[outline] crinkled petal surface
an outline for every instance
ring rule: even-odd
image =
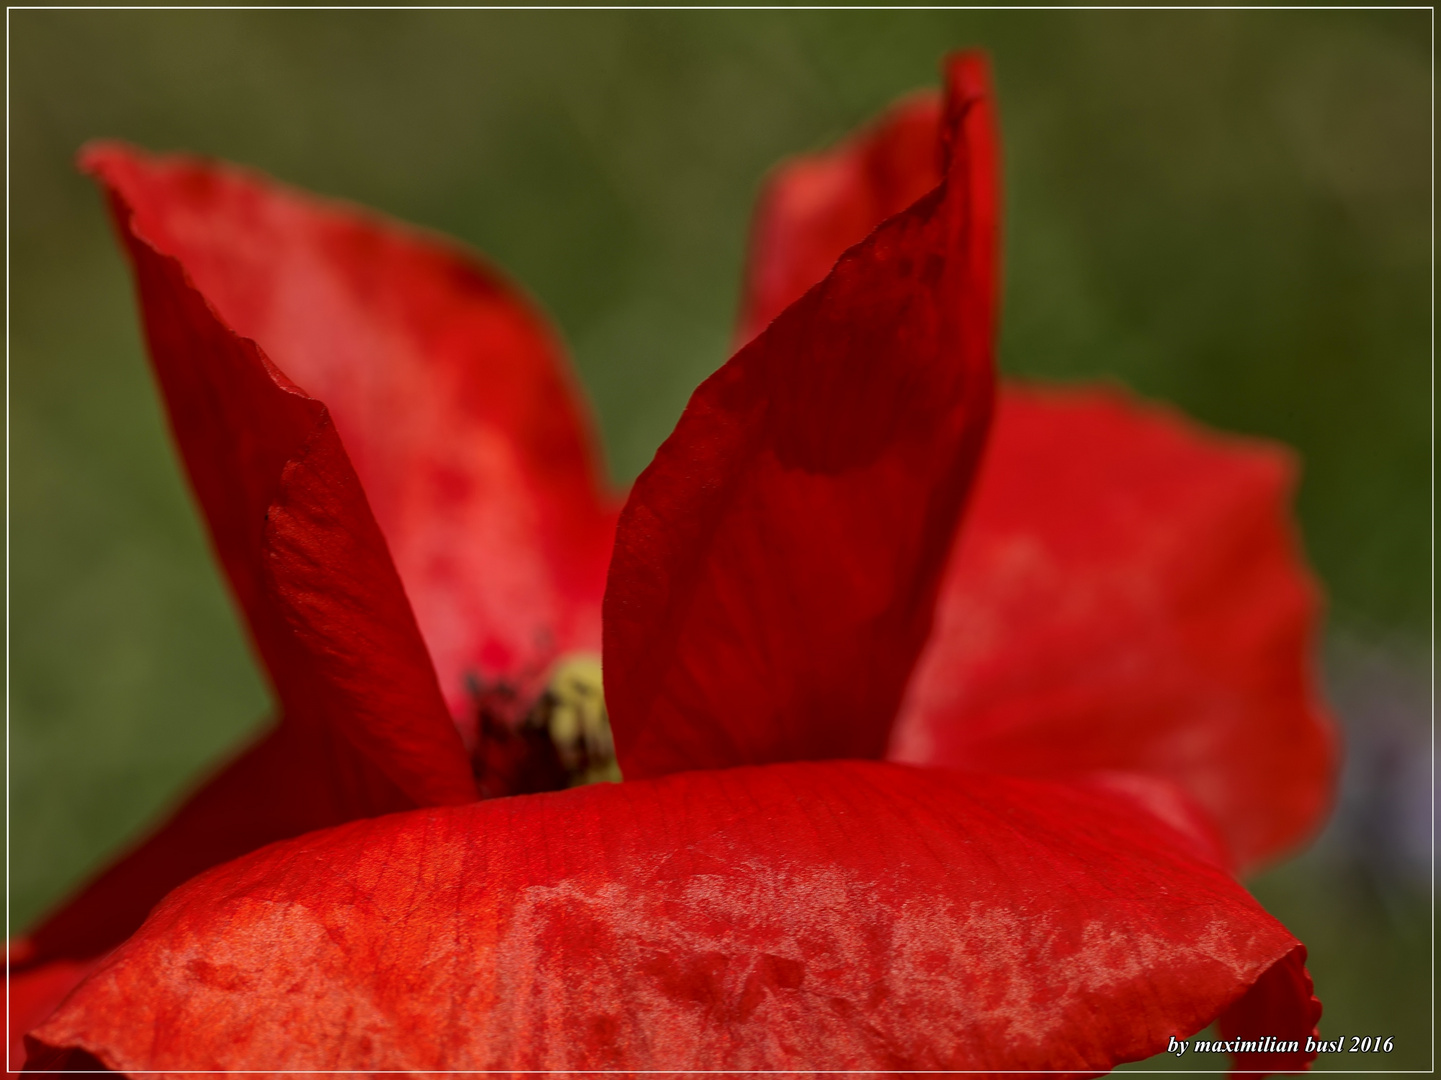
[[[1058,777],[1094,770],[1130,770],[1171,780],[1211,815],[1241,868],[1266,860],[1307,837],[1329,811],[1337,764],[1336,736],[1317,693],[1313,657],[1318,601],[1287,512],[1295,465],[1272,444],[1213,435],[1167,410],[1137,404],[1114,390],[1054,392],[1012,388],[1003,394],[972,506],[938,605],[936,624],[895,732],[893,756],[901,760]]]
[[[947,182],[846,254],[829,275],[697,390],[673,434],[637,482],[622,515],[604,604],[606,693],[621,766],[628,779],[684,769],[832,757],[880,757],[907,677],[929,630],[936,591],[989,420],[991,406],[996,194],[991,107],[983,62],[967,56],[951,67],[950,126],[953,148]]]
[[[1041,391],[1003,385],[995,427],[937,613],[937,625],[895,735],[894,753],[902,759],[1055,774],[1133,769],[1175,781],[1215,819],[1239,867],[1263,863],[1314,832],[1330,807],[1338,759],[1334,728],[1317,693],[1313,659],[1318,597],[1289,522],[1294,463],[1280,448],[1254,440],[1225,439],[1109,390]],[[843,251],[939,178],[940,111],[935,100],[917,96],[832,151],[794,159],[775,171],[757,203],[740,330],[746,341],[825,274]]]
[[[174,893],[33,1036],[36,1063],[83,1051],[116,1070],[725,1069],[1051,1069],[1085,1074],[1149,1055],[1225,1013],[1247,1019],[1258,982],[1272,1035],[1305,1040],[1317,1016],[1297,943],[1221,869],[1190,854],[1186,839],[1113,794],[1085,787],[868,762],[825,762],[720,770],[418,811],[358,822],[275,845],[207,873]]]

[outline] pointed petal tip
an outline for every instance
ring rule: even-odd
[[[142,155],[142,151],[123,140],[103,138],[86,141],[75,154],[75,164],[77,171],[90,176],[100,178],[116,163]]]
[[[966,49],[951,54],[944,63],[945,77],[952,96],[959,101],[963,102],[992,97],[992,82],[991,67],[988,54],[982,49]]]

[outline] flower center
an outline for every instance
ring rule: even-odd
[[[616,759],[603,693],[600,658],[590,654],[571,654],[554,664],[542,691],[524,708],[517,687],[505,681],[475,685],[478,741],[472,754],[472,764],[482,798],[550,791],[597,782],[619,782],[622,778]]]

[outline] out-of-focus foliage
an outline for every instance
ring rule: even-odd
[[[36,11],[10,13],[12,925],[18,929],[259,722],[267,702],[177,473],[144,365],[127,277],[94,193],[70,164],[80,143],[101,136],[222,156],[468,240],[530,290],[561,326],[595,403],[615,476],[633,478],[674,423],[692,387],[726,357],[750,203],[764,170],[783,155],[829,143],[906,90],[934,83],[941,54],[964,44],[991,50],[999,83],[1008,180],[1003,366],[1014,375],[1116,378],[1224,428],[1283,439],[1305,463],[1300,506],[1306,544],[1330,591],[1335,622],[1365,642],[1418,639],[1429,619],[1430,14],[1424,11],[880,12]],[[1374,798],[1392,772],[1349,781],[1347,825],[1307,862],[1265,878],[1257,889],[1312,947],[1331,1034],[1397,1035],[1389,1059],[1322,1061],[1329,1068],[1419,1068],[1429,1064],[1423,902],[1396,869],[1359,856],[1417,815],[1406,809],[1378,817]],[[1378,721],[1415,678],[1412,665],[1372,683],[1343,647],[1336,660],[1354,743],[1371,762],[1425,727],[1420,704]]]

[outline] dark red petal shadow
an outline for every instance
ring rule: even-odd
[[[1118,797],[1082,787],[868,762],[831,762],[723,770],[421,811],[358,822],[270,847],[208,873],[179,890],[33,1036],[48,1048],[82,1048],[117,1070],[242,1069],[1054,1069],[1084,1074],[1145,1057],[1207,1025],[1262,980],[1275,1036],[1304,1039],[1316,1022],[1309,984],[1266,977],[1298,954],[1299,945],[1221,869],[1190,856],[1178,835]]]
[[[988,424],[991,404],[996,200],[992,116],[983,61],[969,56],[952,67],[951,108],[955,148],[947,182],[844,256],[831,273],[695,392],[676,430],[637,482],[621,518],[605,601],[605,687],[621,766],[628,779],[683,769],[801,759],[881,756],[903,686],[929,629],[936,588]]]
[[[540,314],[497,274],[451,244],[357,209],[308,196],[241,169],[179,156],[152,158],[121,147],[91,150],[86,160],[133,210],[137,229],[160,254],[174,257],[226,327],[253,341],[288,378],[327,406],[391,553],[453,714],[470,713],[468,675],[538,681],[557,654],[600,647],[600,605],[619,503],[602,489],[594,436],[564,356]]]
[[[1213,435],[1166,410],[1138,405],[1116,391],[1052,392],[1011,388],[1004,392],[972,505],[938,604],[935,630],[915,674],[892,744],[896,759],[1058,777],[1094,770],[1131,770],[1170,779],[1210,814],[1242,867],[1273,857],[1308,836],[1329,811],[1337,764],[1336,734],[1315,689],[1317,590],[1305,572],[1287,510],[1294,477],[1292,458],[1272,444]]]

